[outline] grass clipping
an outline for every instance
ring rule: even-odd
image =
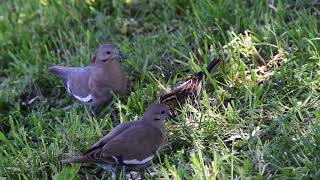
[[[232,71],[236,72],[234,78],[236,79],[236,83],[239,85],[243,84],[245,80],[249,84],[255,83],[261,84],[270,78],[284,63],[286,58],[284,52],[284,50],[275,45],[256,42],[254,41],[258,41],[250,31],[245,31],[244,34],[237,35],[233,33],[229,33],[230,36],[234,38],[226,45],[224,47],[225,53],[226,51],[228,57],[227,61],[231,61],[228,59],[234,59],[234,62],[230,62]],[[263,57],[260,53],[269,54],[271,53],[261,52],[262,50],[255,48],[261,45],[265,45],[270,46],[270,51],[275,52],[274,55],[267,55],[267,57]]]

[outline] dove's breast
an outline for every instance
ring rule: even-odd
[[[89,84],[90,88],[95,88],[95,91],[98,91],[102,93],[100,94],[106,93],[110,93],[111,91],[117,94],[121,95],[125,93],[127,87],[127,83],[128,83],[126,75],[123,71],[119,62],[115,61],[111,61],[103,67],[97,68],[96,69],[93,73]]]

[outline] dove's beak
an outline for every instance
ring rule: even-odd
[[[171,113],[168,115],[168,119],[175,121],[177,121],[176,116]]]
[[[121,53],[118,54],[113,56],[113,58],[118,59],[126,59],[127,57],[125,54]]]

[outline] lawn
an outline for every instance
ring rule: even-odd
[[[82,153],[114,127],[110,114],[114,110],[119,111],[120,121],[125,122],[138,119],[148,105],[156,101],[160,95],[174,87],[205,67],[212,55],[224,62],[206,79],[205,88],[198,103],[194,105],[188,103],[183,106],[177,117],[177,121],[166,121],[168,143],[153,161],[148,173],[141,174],[146,179],[320,179],[320,3],[316,0],[249,0],[245,1],[223,0],[158,0],[152,1],[140,0],[88,0],[84,1],[42,0],[11,0],[0,2],[0,179],[47,179],[108,178],[110,174],[94,173],[91,166],[67,165],[59,161]],[[92,118],[89,109],[68,95],[59,79],[49,74],[47,68],[52,65],[81,66],[89,65],[91,57],[99,45],[108,42],[113,42],[129,57],[121,62],[132,84],[132,90],[122,97],[114,97],[114,103],[100,114],[97,119]]]

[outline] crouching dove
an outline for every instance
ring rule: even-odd
[[[124,123],[117,126],[110,132],[95,144],[85,154],[63,161],[67,163],[94,163],[106,170],[112,172],[113,180],[117,174],[124,166],[126,170],[142,170],[148,167],[148,166],[155,155],[156,151],[160,149],[166,140],[165,130],[163,120],[170,117],[169,111],[165,105],[155,103],[157,104],[150,105],[145,111],[141,120]]]
[[[127,88],[128,81],[125,73],[124,73],[118,60],[125,57],[120,51],[118,47],[112,44],[105,44],[100,46],[95,55],[93,59],[93,65],[84,67],[73,67],[55,66],[49,67],[49,72],[50,72],[63,79],[65,87],[68,93],[80,101],[91,106],[91,110],[95,118],[97,112],[101,106],[106,105],[110,103],[112,99],[112,92],[119,95],[123,95]]]

